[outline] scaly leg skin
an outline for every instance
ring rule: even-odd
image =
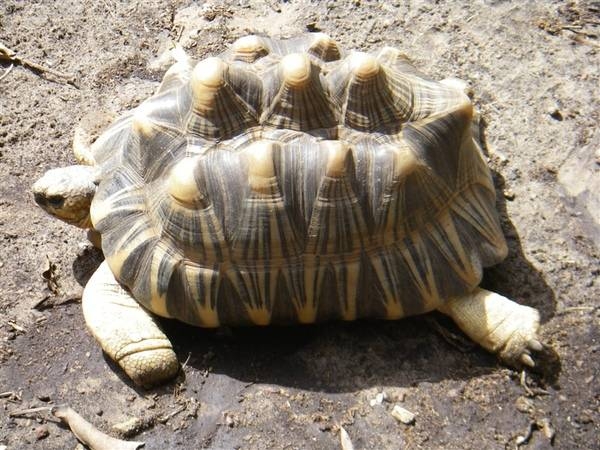
[[[174,377],[179,369],[178,360],[170,342],[149,313],[139,305],[131,295],[116,280],[106,262],[103,262],[90,279],[84,291],[82,301],[83,313],[88,327],[107,355],[121,366],[135,384],[147,387],[159,384]]]
[[[531,367],[535,366],[530,351],[541,351],[543,347],[536,334],[539,327],[539,314],[537,310],[517,303],[496,293],[477,288],[464,296],[449,300],[443,307],[439,308],[440,311],[450,316],[465,333],[474,341],[490,352],[495,353],[507,364],[514,367],[518,367],[524,364]]]

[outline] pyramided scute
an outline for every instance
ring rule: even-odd
[[[360,82],[372,79],[380,73],[381,66],[377,59],[368,53],[360,52],[353,52],[349,57],[350,68],[354,76],[355,80]]]
[[[326,176],[322,178],[314,204],[307,233],[306,253],[337,255],[344,253],[351,253],[363,246],[368,238],[368,228],[361,205],[356,193],[354,183],[355,175],[353,171],[347,170],[348,167],[354,167],[353,154],[348,144],[338,141],[321,141],[320,146],[322,151],[328,151]]]
[[[292,53],[282,58],[277,68],[269,74],[265,82],[264,110],[260,120],[261,124],[273,126],[277,128],[288,128],[292,130],[305,131],[323,128],[330,128],[335,126],[337,122],[331,101],[325,87],[321,82],[319,66],[313,63],[306,53]]]
[[[313,40],[307,51],[310,54],[326,62],[339,60],[341,56],[340,50],[336,42],[331,37],[324,33],[315,33],[311,36]]]
[[[263,193],[269,193],[275,177],[275,170],[273,162],[273,152],[277,147],[273,141],[262,140],[252,143],[244,152],[248,156],[249,164],[248,176],[250,187],[253,191]]]
[[[328,177],[339,178],[346,174],[346,160],[350,151],[350,147],[345,143],[341,141],[327,140],[329,141],[322,141],[320,144],[323,150],[327,151],[328,155],[326,174]]]
[[[269,264],[282,259],[298,255],[300,251],[297,239],[297,231],[290,219],[289,212],[279,185],[274,165],[274,157],[279,148],[276,143],[266,140],[260,140],[252,143],[245,151],[248,165],[248,183],[250,190],[240,207],[239,218],[231,243],[234,257],[242,261],[269,261]]]
[[[416,69],[416,68],[411,62],[409,57],[398,49],[393,47],[385,46],[376,53],[376,58],[381,64],[389,68],[395,72],[404,74],[405,75],[414,75],[420,78],[429,80],[430,79]]]
[[[226,73],[228,69],[227,64],[219,58],[215,57],[211,57],[199,62],[195,67],[192,73],[191,83],[194,99],[194,108],[200,113],[214,109],[217,94],[220,88],[224,85]]]
[[[334,101],[341,107],[341,120],[344,125],[350,128],[365,132],[375,131],[390,134],[397,133],[402,125],[407,119],[410,110],[411,96],[409,88],[398,83],[394,72],[381,63],[376,57],[368,53],[360,52],[353,52],[345,59],[345,63],[338,66],[327,77],[332,88]]]
[[[251,63],[262,57],[263,57],[269,54],[269,49],[264,39],[255,35],[249,35],[240,38],[232,44],[232,58],[235,60]]]
[[[254,74],[239,67],[232,67],[220,58],[212,57],[199,62],[193,70],[191,79],[192,105],[186,128],[191,134],[206,138],[216,138],[225,139],[231,137],[245,129],[256,124],[261,94],[261,82]]]
[[[286,56],[281,60],[280,64],[282,71],[282,77],[284,82],[291,88],[300,88],[304,87],[309,83],[311,75],[311,63],[307,55],[299,53],[295,53]]]
[[[151,137],[154,128],[154,124],[148,115],[146,110],[143,106],[138,107],[136,111],[133,116],[132,123],[132,128],[134,132],[145,137]]]
[[[171,197],[186,207],[198,207],[203,208],[207,206],[208,200],[205,193],[201,192],[197,183],[195,174],[197,166],[198,157],[187,157],[178,162],[171,170],[168,180],[168,191]]]

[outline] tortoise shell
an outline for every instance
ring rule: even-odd
[[[483,267],[500,262],[507,252],[495,209],[495,193],[489,171],[471,131],[474,110],[468,97],[452,83],[436,82],[419,73],[399,50],[387,47],[372,53],[346,52],[324,34],[310,34],[288,41],[250,35],[240,39],[222,54],[192,65],[184,58],[169,69],[155,95],[118,120],[96,141],[94,155],[103,175],[91,207],[92,226],[101,233],[103,252],[117,280],[129,289],[138,302],[153,313],[203,327],[224,325],[305,323],[333,319],[382,318],[393,319],[434,310],[446,300],[471,291],[480,281]]]

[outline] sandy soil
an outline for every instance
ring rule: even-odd
[[[523,448],[598,448],[600,413],[599,253],[600,225],[599,38],[600,6],[598,2],[498,1],[321,2],[317,4],[252,0],[193,4],[188,1],[5,1],[0,6],[0,41],[22,57],[73,76],[73,80],[20,65],[14,67],[4,58],[0,71],[0,145],[0,449],[75,449],[76,437],[43,413],[11,418],[11,411],[67,403],[104,431],[145,441],[147,448],[263,449],[267,448],[306,449],[340,448],[339,427],[345,427],[356,449],[443,448],[516,448],[524,436]],[[423,71],[438,79],[453,75],[469,81],[485,123],[484,136],[499,195],[498,205],[511,252],[505,262],[486,272],[484,285],[542,311],[542,337],[551,350],[540,356],[539,372],[522,375],[498,364],[494,357],[466,343],[452,323],[436,315],[389,323],[331,324],[307,328],[205,331],[166,322],[166,328],[185,367],[183,377],[161,389],[138,390],[107,360],[85,329],[79,303],[83,285],[102,257],[86,244],[84,233],[51,219],[34,205],[29,187],[46,169],[74,163],[70,145],[74,126],[96,112],[123,112],[151,94],[165,68],[160,57],[170,41],[178,41],[197,59],[218,51],[248,31],[292,35],[311,30],[324,30],[348,48],[372,49],[389,44],[403,49]],[[413,425],[400,424],[389,414],[396,403],[417,414]],[[378,392],[386,392],[386,402],[370,405]]]

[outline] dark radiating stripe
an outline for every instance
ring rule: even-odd
[[[360,248],[368,234],[368,230],[364,221],[362,209],[346,177],[338,178],[326,177],[322,179],[313,210],[305,249],[305,253],[318,254],[341,254],[355,251]]]

